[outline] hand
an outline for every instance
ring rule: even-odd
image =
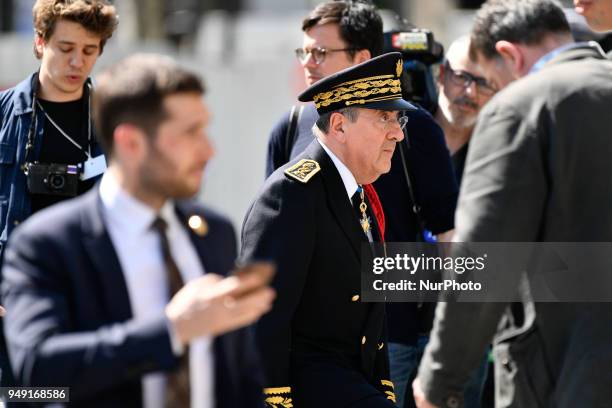
[[[6,311],[1,305],[0,307],[0,317],[4,316],[6,312]]]
[[[421,387],[420,381],[418,377],[414,381],[412,385],[413,391],[413,395],[417,408],[438,408],[429,401],[428,401]]]
[[[189,343],[192,339],[205,335],[217,336],[253,323],[266,312],[270,310],[275,295],[274,290],[267,286],[271,273],[248,273],[225,278],[214,274],[207,274],[195,280],[189,282],[174,296],[166,307],[166,315],[170,321],[178,338],[184,345]],[[252,268],[273,268],[266,263]]]

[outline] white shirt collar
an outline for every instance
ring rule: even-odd
[[[118,228],[127,233],[138,234],[150,228],[157,214],[154,209],[134,197],[124,190],[119,184],[116,178],[110,170],[104,173],[100,185],[99,192],[108,221],[112,223]],[[171,225],[175,219],[174,212],[174,206],[172,200],[167,200],[160,210],[161,217]]]
[[[340,175],[346,190],[349,200],[351,200],[353,195],[358,190],[358,185],[355,178],[351,172],[346,166],[319,138],[316,138],[319,143],[325,151],[330,157]]]

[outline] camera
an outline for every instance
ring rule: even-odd
[[[29,192],[33,194],[40,194],[64,196],[72,197],[77,195],[78,191],[79,170],[77,165],[70,165],[50,163],[51,164],[31,163],[27,163],[26,168],[27,184]]]
[[[384,52],[400,51],[404,60],[403,74],[401,78],[403,94],[403,98],[416,103],[433,114],[437,108],[437,92],[431,66],[442,61],[444,54],[444,48],[439,42],[435,41],[433,33],[429,30],[418,28],[402,21],[402,28],[384,32]]]
[[[402,53],[404,59],[412,61],[416,60],[421,62],[428,66],[440,62],[443,58],[444,48],[439,42],[435,41],[433,33],[429,29],[413,28],[406,30],[395,30],[384,33],[384,47],[387,52],[392,51],[397,51]]]

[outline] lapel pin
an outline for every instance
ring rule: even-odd
[[[188,220],[188,224],[192,231],[201,237],[205,236],[208,232],[208,225],[205,220],[201,217],[197,215],[191,215]]]

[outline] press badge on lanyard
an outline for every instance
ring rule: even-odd
[[[85,149],[72,138],[53,120],[43,108],[39,101],[35,102],[44,114],[47,119],[65,138],[84,153],[87,157],[86,161],[78,164],[80,171],[79,177],[81,181],[84,181],[95,177],[101,174],[103,174],[107,167],[106,164],[105,156],[102,154],[96,157],[92,157],[91,152],[92,139],[91,122],[90,101],[88,101],[88,150]]]
[[[107,169],[105,157],[104,155],[100,155],[96,157],[89,156],[87,160],[81,164],[82,166],[80,178],[83,181],[93,178],[103,173]]]

